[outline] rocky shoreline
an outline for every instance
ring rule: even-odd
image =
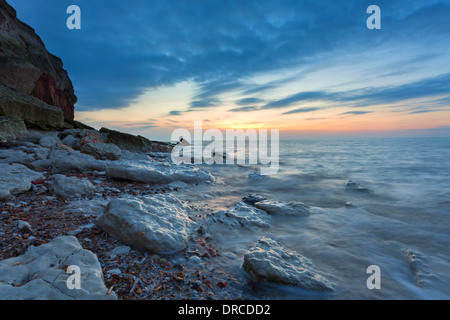
[[[236,260],[231,253],[221,253],[218,238],[221,234],[246,230],[264,230],[270,227],[272,217],[278,215],[305,217],[309,216],[309,207],[301,203],[273,201],[256,195],[245,196],[235,207],[224,211],[208,211],[197,207],[195,202],[177,200],[177,193],[186,187],[191,193],[202,186],[212,186],[222,182],[205,170],[189,165],[173,165],[167,152],[132,152],[118,147],[104,148],[107,143],[99,131],[84,129],[69,129],[58,132],[29,131],[24,137],[0,145],[0,164],[3,174],[0,178],[2,193],[0,207],[0,240],[0,267],[3,277],[0,281],[0,296],[4,299],[50,298],[97,299],[249,299],[246,290],[254,282],[266,282],[297,286],[312,290],[332,290],[332,285],[315,271],[313,264],[305,257],[289,251],[271,239],[262,239],[244,256],[243,272],[215,269],[216,261]],[[34,284],[56,272],[53,267],[45,266],[49,259],[40,262],[28,257],[31,251],[50,245],[55,242],[64,247],[68,242],[93,255],[92,264],[83,267],[96,274],[92,293],[87,287],[83,295],[74,296],[59,288],[69,276],[61,266],[58,270],[59,283],[44,287]],[[31,264],[41,269],[41,275],[30,278],[30,266],[20,273],[17,269],[25,264]],[[99,295],[99,288],[103,288],[103,293]],[[88,144],[93,148],[82,148]]]
[[[290,251],[271,239],[261,238],[245,256],[238,271],[219,267],[239,259],[234,253],[221,251],[219,237],[224,234],[249,230],[265,230],[271,227],[272,216],[308,217],[311,209],[302,203],[273,201],[257,195],[246,196],[231,208],[224,210],[212,210],[197,204],[194,198],[206,189],[224,183],[207,170],[191,165],[174,165],[170,156],[173,145],[105,128],[98,130],[75,120],[75,104],[77,100],[72,83],[60,59],[50,54],[34,30],[19,20],[14,9],[4,0],[0,1],[0,171],[0,299],[140,299],[252,299],[251,288],[256,283],[273,283],[303,287],[308,290],[327,291],[333,289],[333,285],[316,271],[314,265],[306,257]],[[81,288],[71,289],[67,284],[74,266],[81,272]],[[179,200],[179,189],[195,197]],[[261,175],[251,175],[252,179],[262,180]]]

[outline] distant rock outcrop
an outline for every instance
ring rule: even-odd
[[[18,20],[15,10],[4,0],[0,0],[0,84],[8,87],[20,93],[35,97],[49,105],[61,108],[65,119],[74,120],[74,106],[77,101],[72,83],[68,76],[67,72],[63,69],[63,64],[61,60],[47,51],[44,44],[40,38],[31,27]]]
[[[134,152],[170,152],[172,148],[172,145],[165,143],[161,142],[151,141],[141,136],[137,136],[105,128],[101,128],[100,133],[104,134],[107,138],[107,142],[114,144],[120,147],[120,148]]]

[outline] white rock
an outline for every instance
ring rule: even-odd
[[[30,246],[24,255],[6,260],[0,261],[0,297],[5,300],[113,300],[118,298],[114,293],[107,295],[107,289],[104,284],[102,269],[96,256],[92,252],[83,249],[75,237],[59,237],[46,244],[39,247]],[[81,273],[81,289],[68,290],[67,283],[69,276],[66,272],[67,266],[79,266]]]
[[[55,136],[44,136],[46,137],[42,137],[39,141],[39,145],[46,148],[50,148],[56,145],[56,143],[60,142],[59,138]]]
[[[271,217],[268,213],[264,211],[251,206],[243,202],[239,202],[234,209],[223,211],[213,212],[208,216],[205,227],[210,234],[221,234],[224,230],[231,231],[238,231],[242,229],[251,230],[256,230],[260,228],[270,228]]]
[[[160,254],[170,254],[183,250],[187,245],[188,241],[189,229],[192,223],[188,216],[189,208],[183,205],[181,202],[171,195],[157,195],[155,196],[149,196],[121,198],[113,200],[109,203],[103,216],[99,219],[98,224],[101,228],[111,236],[122,241],[127,244],[140,249]]]
[[[209,181],[213,181],[214,179],[210,173],[204,170],[192,166],[176,165],[165,163],[142,161],[115,161],[117,162],[110,163],[107,169],[107,176],[115,178],[119,178],[148,184],[166,184],[177,181],[188,183],[197,183]]]
[[[50,192],[58,196],[65,198],[76,198],[82,195],[90,194],[95,193],[96,189],[89,181],[85,180],[75,177],[69,177],[60,174],[56,174],[47,182],[49,187]]]
[[[244,257],[243,269],[256,281],[261,282],[266,282],[290,285],[301,287],[308,290],[323,291],[328,291],[333,289],[332,285],[323,277],[317,273],[312,262],[302,255],[291,251],[283,247],[274,240],[267,238],[261,238],[255,245]]]
[[[36,167],[51,168],[54,173],[79,172],[90,172],[94,170],[100,171],[104,171],[106,168],[106,162],[104,161],[96,160],[92,155],[83,154],[78,151],[72,150],[68,150],[57,146],[52,148],[48,157],[48,159],[35,161],[30,164]]]
[[[263,210],[272,215],[278,215],[301,216],[310,216],[310,208],[306,205],[302,203],[298,202],[292,202],[286,203],[286,202],[267,200],[256,202],[255,206],[260,209]]]
[[[26,192],[31,189],[31,182],[45,178],[43,174],[31,170],[24,166],[20,164],[12,164],[0,163],[0,200],[8,199],[11,195],[15,195]]]

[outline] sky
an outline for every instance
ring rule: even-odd
[[[247,0],[243,1],[231,0],[94,0],[7,0],[17,11],[20,19],[34,28],[50,52],[60,57],[73,82],[78,99],[75,119],[99,128],[103,126],[166,141],[170,140],[171,133],[178,128],[192,129],[194,121],[203,121],[204,128],[231,129],[280,129],[283,138],[348,136],[353,137],[378,136],[450,136],[450,0],[369,0]],[[81,10],[81,30],[70,30],[66,27],[67,7],[77,4]],[[381,8],[381,30],[368,30],[366,22],[370,15],[366,11],[371,4]]]

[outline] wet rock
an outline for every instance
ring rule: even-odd
[[[160,254],[171,254],[182,250],[187,246],[190,227],[192,223],[188,216],[189,208],[185,206],[172,195],[157,195],[155,196],[148,196],[121,198],[113,200],[109,203],[103,216],[99,219],[98,224],[101,228],[111,236],[122,241],[127,244],[140,249]]]
[[[263,210],[272,215],[277,215],[300,216],[309,216],[310,212],[309,207],[303,203],[299,202],[292,202],[286,203],[286,202],[267,200],[266,200],[255,203],[255,206],[260,209]]]
[[[425,287],[428,282],[435,277],[430,270],[429,264],[426,258],[422,254],[415,251],[408,249],[404,249],[412,274],[415,276],[416,281],[416,285],[420,287]]]
[[[40,180],[45,178],[43,174],[33,171],[24,166],[20,164],[9,164],[0,162],[0,172],[2,173],[0,176],[0,200],[4,200],[9,198],[10,196],[19,194],[30,190],[32,185],[32,181]]]
[[[121,149],[115,145],[114,144],[104,143],[87,143],[87,144],[82,145],[81,152],[92,155],[93,156],[98,160],[117,160],[121,158]]]
[[[66,236],[57,238],[47,244],[37,247],[30,246],[24,255],[11,259],[0,261],[0,297],[5,300],[110,300],[117,299],[114,293],[107,295],[107,289],[104,284],[102,269],[96,256],[92,252],[83,249],[75,237]],[[81,289],[68,290],[67,283],[68,277],[67,266],[77,265],[81,270]]]
[[[94,193],[96,189],[89,181],[85,180],[75,177],[69,177],[59,174],[55,174],[48,182],[49,190],[55,195],[65,198],[75,198],[79,197],[83,195]]]
[[[261,238],[250,250],[244,257],[243,269],[257,282],[264,282],[281,284],[301,287],[308,290],[321,291],[328,291],[333,289],[332,285],[322,276],[316,271],[312,262],[302,255],[284,248],[280,244],[273,240],[268,238]]]
[[[372,192],[367,188],[365,187],[360,185],[359,183],[352,180],[349,180],[345,185],[346,190],[348,191],[355,192],[368,193]]]
[[[271,216],[264,211],[251,206],[243,202],[239,202],[234,209],[224,211],[212,212],[208,217],[206,224],[207,231],[211,234],[219,234],[225,230],[232,230],[237,231],[241,229],[254,230],[261,228],[270,228]]]
[[[270,181],[270,176],[266,175],[262,175],[259,171],[257,171],[250,174],[249,173],[248,180],[251,182],[267,182],[269,179]]]
[[[256,194],[251,194],[246,196],[242,199],[245,203],[252,205],[254,205],[258,202],[260,202],[268,199],[264,197]]]
[[[23,121],[23,120],[17,117],[5,116],[0,116],[0,141],[2,143],[15,140],[24,136],[27,134],[27,130]]]

